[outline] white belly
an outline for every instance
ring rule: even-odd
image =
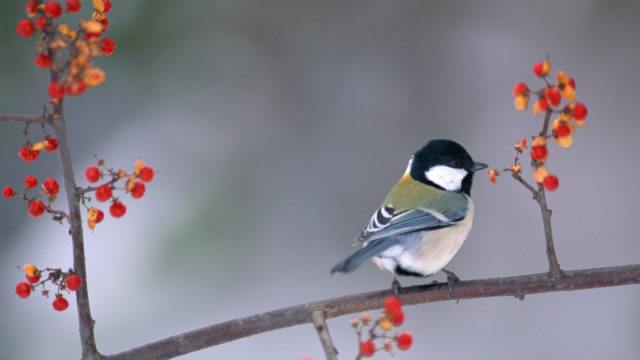
[[[408,235],[416,238],[407,241],[407,245],[395,245],[372,259],[381,268],[394,272],[397,266],[405,270],[421,274],[427,276],[435,273],[439,271],[448,264],[461,247],[468,236],[472,226],[474,211],[473,203],[470,198],[467,212],[467,216],[458,224],[449,227],[431,231],[425,231]]]

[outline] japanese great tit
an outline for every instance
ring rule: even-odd
[[[475,162],[466,150],[455,141],[438,139],[430,141],[410,158],[407,168],[404,174],[391,190],[356,240],[354,245],[363,245],[361,249],[334,267],[331,273],[352,271],[371,258],[381,268],[394,273],[393,289],[397,293],[400,287],[395,275],[427,277],[441,270],[446,273],[450,295],[453,284],[460,279],[452,273],[444,268],[458,251],[469,234],[473,222],[474,207],[470,194],[474,172],[487,168],[486,164]]]

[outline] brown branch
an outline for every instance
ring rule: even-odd
[[[37,123],[46,123],[48,119],[40,115],[26,115],[6,114],[2,114],[0,117],[0,122],[14,122]]]
[[[524,180],[520,174],[512,171],[512,177],[519,182],[528,190],[532,193],[534,200],[538,195],[538,193],[536,189],[525,180]]]
[[[327,319],[353,313],[382,308],[384,298],[392,294],[392,290],[381,290],[293,306],[212,325],[170,337],[117,354],[103,357],[112,360],[157,360],[168,359],[220,344],[269,331],[312,322],[311,312],[321,307]],[[567,291],[634,284],[640,284],[640,264],[624,266],[568,271],[559,279],[554,279],[546,273],[458,282],[455,286],[450,299],[446,285],[441,284],[416,286],[404,288],[400,297],[404,305],[412,305],[440,301],[505,296],[511,296],[522,298],[526,295],[549,292]]]
[[[79,329],[83,360],[97,360],[101,357],[96,348],[94,332],[94,321],[91,314],[88,290],[88,284],[86,270],[82,221],[80,210],[80,197],[76,190],[77,186],[75,181],[64,115],[63,100],[52,102],[53,106],[52,123],[58,142],[59,158],[62,171],[69,212],[68,219],[70,226],[69,233],[72,239],[74,271],[82,279],[82,285],[75,293],[79,324]],[[50,67],[50,81],[57,81],[61,74],[55,65]],[[50,27],[43,31],[43,37],[52,38],[53,34]],[[55,51],[49,47],[48,53],[55,64],[56,55]]]
[[[323,307],[319,307],[311,312],[311,318],[318,335],[323,347],[327,360],[337,360],[337,356],[338,352],[333,343],[328,327],[326,323],[326,316]]]

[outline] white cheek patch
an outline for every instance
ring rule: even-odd
[[[461,189],[462,183],[463,180],[468,173],[466,170],[454,168],[443,165],[437,165],[425,172],[426,178],[436,184],[448,191],[457,191]]]

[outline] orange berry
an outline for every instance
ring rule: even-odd
[[[20,19],[16,25],[16,32],[19,36],[24,38],[29,37],[35,32],[35,28],[33,23],[28,19]]]
[[[36,187],[38,183],[38,181],[36,177],[32,176],[26,176],[24,180],[24,187],[27,189],[31,189]]]
[[[58,17],[62,14],[62,7],[57,1],[53,0],[51,0],[44,5],[44,10],[45,12],[49,17],[54,19]]]
[[[127,210],[125,205],[119,201],[115,201],[110,207],[109,211],[111,215],[115,218],[119,218],[125,215]]]
[[[572,112],[573,117],[577,120],[584,120],[586,117],[588,113],[586,106],[582,103],[576,102],[573,107]]]
[[[16,193],[13,188],[9,186],[5,186],[3,189],[3,197],[8,198],[6,199],[13,197]]]
[[[532,159],[541,162],[546,160],[548,153],[547,147],[543,145],[538,145],[540,146],[532,146],[530,154]]]
[[[153,169],[153,168],[146,166],[141,169],[140,168],[139,176],[141,180],[148,183],[152,181],[154,177],[155,173]]]
[[[96,199],[101,202],[104,202],[108,200],[112,197],[112,190],[110,186],[111,185],[105,184],[98,187],[95,192]]]
[[[548,87],[545,91],[545,97],[548,102],[553,106],[557,106],[560,104],[561,100],[561,94],[558,88],[554,87]]]

